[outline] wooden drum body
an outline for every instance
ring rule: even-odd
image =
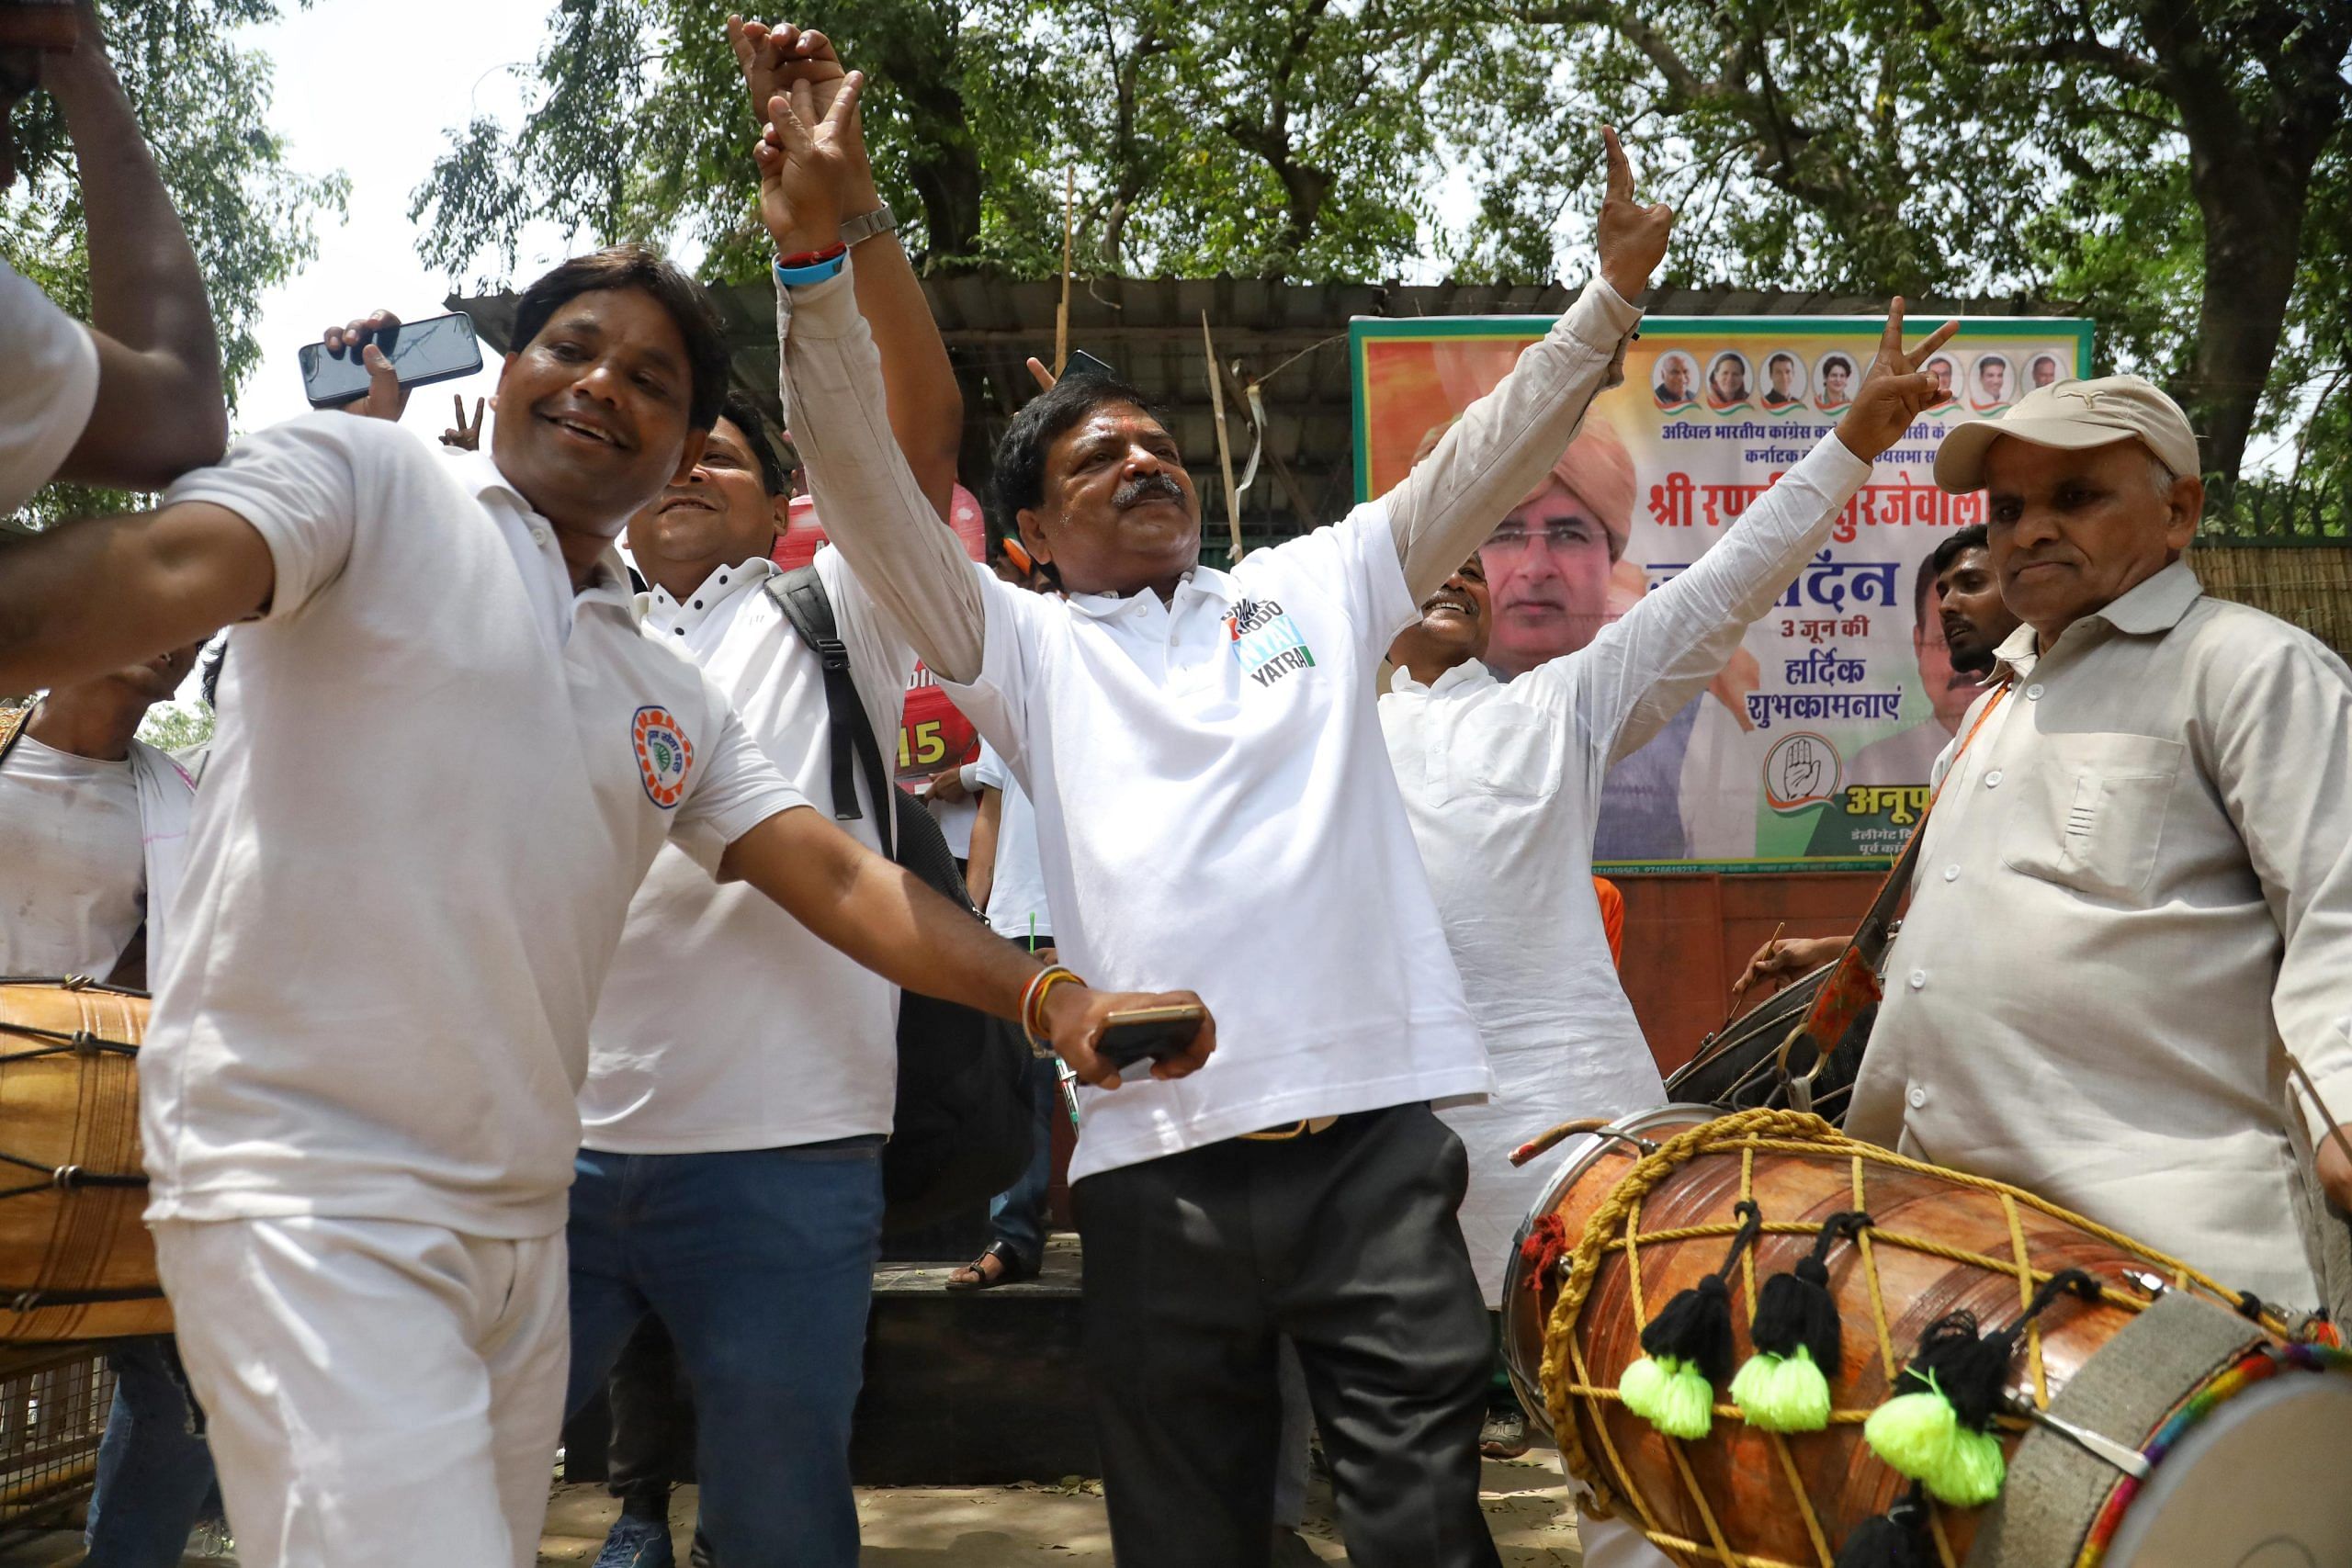
[[[136,1058],[147,1022],[148,1000],[144,994],[86,983],[0,982],[0,1343],[72,1340],[171,1332],[173,1319],[161,1290],[151,1236],[141,1217],[148,1197],[140,1147]]]
[[[2060,1269],[2086,1269],[2101,1286],[2098,1301],[2064,1297],[2032,1322],[2010,1361],[2007,1392],[2019,1416],[1999,1418],[2010,1474],[2000,1499],[1985,1508],[1933,1507],[1934,1559],[1946,1568],[2194,1568],[2258,1562],[2265,1540],[2290,1540],[2314,1562],[2352,1562],[2352,1510],[2323,1476],[2352,1450],[2352,1378],[2301,1375],[2344,1369],[2342,1353],[2289,1343],[2280,1323],[2261,1327],[2219,1304],[2235,1300],[2187,1268],[1999,1183],[1929,1168],[1845,1138],[1819,1118],[1768,1109],[1726,1117],[1685,1105],[1648,1112],[1568,1145],[1557,1175],[1522,1229],[1506,1285],[1503,1355],[1522,1403],[1557,1438],[1569,1470],[1678,1562],[1761,1568],[1828,1568],[1849,1534],[1910,1488],[1864,1443],[1862,1421],[1883,1402],[1929,1324],[1964,1308],[1988,1328],[2015,1323],[2033,1292]],[[1871,1225],[1825,1258],[1842,1326],[1842,1363],[1829,1378],[1834,1413],[1826,1430],[1779,1435],[1747,1425],[1721,1384],[1712,1430],[1695,1442],[1672,1440],[1624,1408],[1615,1391],[1645,1325],[1674,1295],[1723,1268],[1743,1198],[1759,1207],[1764,1229],[1728,1279],[1738,1357],[1747,1359],[1757,1287],[1813,1250],[1824,1221],[1842,1211],[1867,1211]],[[2192,1486],[2200,1445],[2241,1468],[2257,1452],[2286,1479],[2273,1502],[2229,1536],[2241,1546],[2177,1550],[2187,1521],[2210,1516],[2215,1468]],[[2274,1384],[2222,1422],[2237,1393]],[[2288,1497],[2301,1487],[2315,1493],[2299,1517]]]

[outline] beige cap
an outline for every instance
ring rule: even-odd
[[[2067,380],[2031,391],[1996,417],[1961,424],[1944,435],[1933,468],[1936,483],[1946,491],[1963,494],[1983,488],[1983,455],[1995,440],[2006,436],[2040,446],[2065,449],[2083,449],[2136,438],[2177,475],[2193,475],[2201,471],[2196,438],[2182,410],[2172,399],[2142,377],[2119,375],[2091,379]]]

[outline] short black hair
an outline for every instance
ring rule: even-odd
[[[1850,375],[1853,367],[1851,361],[1842,355],[1831,355],[1822,362],[1822,371],[1825,376],[1833,368],[1841,368]]]
[[[1044,497],[1046,455],[1056,440],[1105,405],[1132,405],[1165,425],[1166,421],[1136,388],[1114,377],[1088,375],[1065,378],[1022,407],[996,447],[993,468],[992,497],[1000,535],[1019,536],[1018,513],[1037,506]]]
[[[652,249],[630,243],[568,259],[530,284],[517,299],[511,343],[517,352],[536,339],[560,307],[579,295],[594,291],[636,289],[648,293],[673,319],[686,349],[691,385],[688,427],[707,433],[719,415],[728,388],[729,357],[723,328],[703,287]]]
[[[1989,529],[1987,525],[1978,524],[1962,528],[1950,536],[1939,545],[1928,558],[1930,579],[1939,577],[1946,569],[1962,555],[1973,549],[1989,549]]]
[[[789,478],[785,465],[766,434],[761,412],[745,393],[730,389],[722,402],[719,416],[739,428],[758,467],[763,491],[770,499],[788,495]]]
[[[1792,355],[1784,351],[1780,351],[1771,355],[1767,361],[1768,368],[1773,364],[1785,363],[1795,368],[1796,361]]]

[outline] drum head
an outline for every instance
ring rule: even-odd
[[[2223,1403],[2185,1437],[2156,1469],[2126,1514],[2105,1561],[2109,1568],[2339,1568],[2352,1562],[2352,1488],[2344,1484],[2346,1455],[2352,1452],[2352,1376],[2282,1372]]]

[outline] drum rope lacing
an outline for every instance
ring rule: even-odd
[[[0,1151],[0,1163],[39,1173],[43,1179],[0,1189],[0,1200],[59,1190],[145,1188],[150,1182],[144,1174],[91,1171],[78,1165],[52,1166]],[[60,1031],[0,1021],[0,1034],[46,1042],[32,1049],[0,1053],[0,1065],[70,1054],[92,1056],[103,1054],[137,1057],[140,1046],[84,1030]],[[22,1314],[41,1309],[163,1299],[161,1287],[63,1290],[0,1285],[0,1310]],[[53,985],[65,991],[139,998],[145,993],[97,981],[87,976],[0,976],[0,985]]]
[[[1870,1166],[1928,1176],[1999,1197],[2013,1248],[2007,1261],[1872,1224],[1855,1235],[1883,1368],[1891,1382],[1900,1362],[1876,1268],[1875,1247],[1892,1246],[2018,1280],[2022,1307],[2052,1275],[2031,1265],[2019,1206],[2072,1225],[2164,1269],[2179,1288],[2193,1285],[2226,1303],[2243,1307],[2246,1299],[2184,1263],[2019,1189],[1850,1140],[1817,1115],[1776,1108],[1736,1112],[1676,1134],[1634,1163],[1589,1218],[1576,1248],[1559,1263],[1562,1284],[1546,1326],[1541,1376],[1549,1419],[1567,1471],[1590,1489],[1590,1504],[1603,1513],[1621,1495],[1635,1507],[1652,1541],[1668,1550],[1710,1558],[1728,1568],[1800,1568],[1733,1551],[1678,1440],[1662,1438],[1708,1538],[1702,1541],[1665,1531],[1656,1508],[1632,1479],[1598,1406],[1619,1399],[1616,1389],[1595,1384],[1574,1334],[1604,1256],[1621,1250],[1628,1260],[1627,1282],[1635,1331],[1648,1322],[1638,1257],[1641,1245],[1732,1236],[1741,1226],[1736,1220],[1643,1234],[1638,1224],[1642,1199],[1680,1167],[1705,1153],[1741,1153],[1740,1198],[1749,1200],[1757,1151],[1821,1156],[1850,1161],[1853,1209],[1867,1209],[1864,1171]],[[1828,1542],[1782,1438],[1772,1433],[1773,1444],[1822,1568],[1832,1568]],[[2035,1405],[2045,1408],[2049,1396],[2038,1331],[2029,1329],[2027,1347]],[[1598,1465],[1583,1447],[1571,1403],[1577,1399],[1589,1404],[1606,1463]],[[1942,1568],[1958,1568],[1939,1512],[1930,1510],[1931,1533]],[[1818,1224],[1766,1220],[1763,1234],[1817,1235]],[[2112,1287],[2101,1287],[2099,1300],[2136,1314],[2147,1302]],[[1743,1279],[1751,1315],[1756,1300],[1751,1248]],[[2256,1319],[2283,1338],[2292,1330],[2272,1314]],[[1859,1424],[1868,1412],[1833,1411],[1832,1423]],[[1717,1416],[1741,1418],[1736,1404],[1718,1404]]]

